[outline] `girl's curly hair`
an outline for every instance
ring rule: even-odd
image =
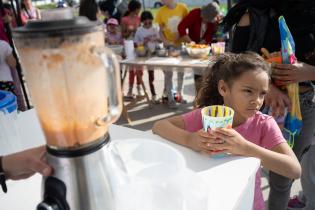
[[[262,57],[255,53],[251,52],[247,52],[243,53],[237,54],[230,53],[226,53],[218,56],[213,59],[214,64],[208,67],[204,75],[203,76],[200,90],[199,90],[195,99],[194,105],[196,108],[200,108],[211,105],[223,105],[223,98],[220,94],[218,90],[218,82],[221,80],[225,81],[231,88],[233,82],[237,79],[244,73],[250,71],[263,71],[267,73],[270,80],[270,67],[265,61]]]

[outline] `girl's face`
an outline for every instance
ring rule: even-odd
[[[141,8],[140,8],[132,12],[130,13],[135,16],[139,16],[139,14],[141,10]]]
[[[30,0],[23,0],[24,5],[28,6],[32,5]]]
[[[222,80],[219,81],[218,89],[221,95],[223,96],[225,105],[230,107],[235,110],[234,123],[239,124],[245,122],[249,118],[253,116],[260,109],[263,104],[265,96],[268,91],[269,87],[269,78],[266,72],[259,70],[254,71],[248,71],[242,74],[238,79],[234,80],[230,86]]]
[[[107,26],[107,30],[111,33],[115,33],[117,28],[117,26],[112,24],[108,24]]]
[[[152,20],[151,19],[147,19],[143,21],[143,27],[148,29],[149,28],[153,27],[152,26]]]

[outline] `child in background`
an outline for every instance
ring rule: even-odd
[[[133,39],[134,37],[134,35],[137,29],[140,25],[140,19],[139,14],[142,6],[140,2],[136,0],[131,0],[128,5],[128,10],[124,16],[121,20],[122,35],[124,39]]]
[[[10,91],[14,93],[15,89],[15,87],[11,73],[11,69],[9,68],[15,69],[16,65],[16,61],[12,53],[12,49],[8,43],[2,40],[0,40],[0,90]]]
[[[153,21],[153,16],[151,12],[149,11],[143,11],[141,15],[141,18],[142,26],[139,27],[136,32],[134,41],[136,45],[143,45],[147,47],[147,48],[151,47],[147,45],[151,45],[155,46],[159,40],[159,32],[157,28],[153,27],[152,23]],[[159,101],[157,98],[153,82],[154,82],[154,70],[150,69],[148,69],[150,90],[152,97],[152,102],[154,103],[158,103]]]
[[[35,7],[32,5],[32,1],[30,0],[22,0],[20,5],[21,11],[21,16],[22,24],[24,25],[26,24],[28,20],[37,20],[41,19],[41,17],[40,10],[39,10]]]
[[[140,19],[139,15],[141,8],[141,4],[139,1],[135,0],[131,0],[128,5],[128,10],[124,17],[121,20],[121,25],[122,35],[124,39],[129,39],[133,40],[134,38],[135,33],[137,29],[140,25]],[[134,98],[133,91],[134,79],[136,76],[137,80],[137,90],[138,96],[143,96],[144,94],[140,85],[142,78],[143,74],[143,70],[142,67],[134,66],[130,66],[129,75],[129,87],[127,95],[127,99],[132,99]]]
[[[114,18],[109,18],[111,19],[108,19],[106,27],[107,29],[106,31],[105,42],[110,45],[119,45],[123,44],[123,41],[121,33],[118,30],[119,25],[118,21]]]
[[[153,132],[169,140],[187,147],[199,152],[207,153],[211,155],[223,153],[229,153],[233,155],[249,156],[259,158],[264,168],[287,177],[294,179],[299,178],[301,173],[301,167],[296,157],[284,138],[278,126],[273,117],[263,114],[259,111],[263,103],[266,94],[269,88],[270,76],[270,68],[259,55],[252,53],[247,53],[243,54],[232,54],[220,55],[212,67],[208,69],[203,78],[202,86],[196,98],[195,103],[197,109],[181,116],[177,116],[159,121],[153,126]],[[224,105],[232,108],[235,111],[232,128],[219,128],[207,132],[203,132],[201,108],[212,105]],[[255,193],[254,200],[254,210],[261,210],[265,209],[262,194],[260,187],[260,172],[258,171],[256,175]]]
[[[182,3],[176,3],[175,0],[163,0],[161,1],[164,5],[157,12],[155,21],[159,24],[160,28],[160,36],[163,42],[165,47],[172,46],[179,47],[181,43],[179,37],[178,31],[177,29],[178,25],[183,18],[188,14],[188,9],[186,5]],[[165,81],[164,82],[164,90],[168,100],[168,104],[169,108],[177,108],[177,105],[172,93],[172,82],[173,72],[170,68],[170,70],[164,70]],[[185,103],[185,100],[183,100],[181,92],[182,92],[184,73],[182,72],[177,72],[178,85],[177,86],[177,95],[176,97],[178,102],[182,102]]]

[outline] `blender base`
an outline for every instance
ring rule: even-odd
[[[106,156],[105,158],[107,147],[106,145],[109,141],[109,134],[97,144],[82,148],[77,151],[59,151],[49,148],[47,151],[47,162],[54,168],[54,173],[52,176],[44,178],[42,183],[43,191],[43,201],[37,206],[37,210],[113,210],[114,208],[112,192],[109,182],[109,173],[106,164]]]

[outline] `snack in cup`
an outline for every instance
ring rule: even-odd
[[[265,48],[261,48],[261,53],[262,51],[263,56],[269,64],[270,63],[275,63],[280,64],[282,63],[282,59],[281,52],[277,52],[269,53],[269,51]],[[282,86],[279,82],[278,80],[274,80],[274,84],[277,86]]]

